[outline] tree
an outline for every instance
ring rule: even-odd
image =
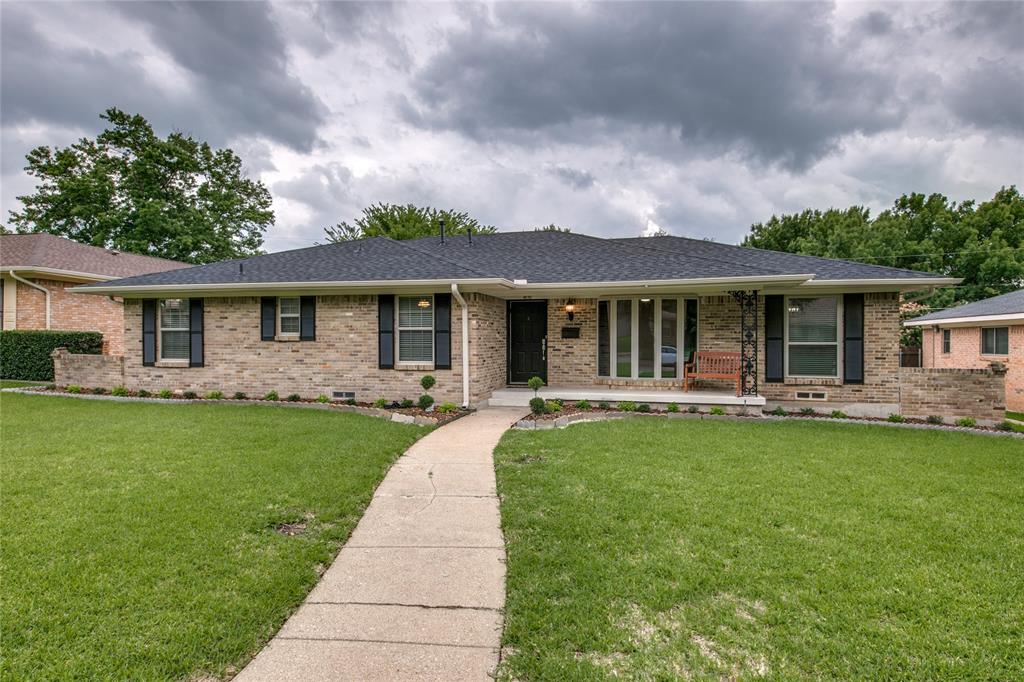
[[[412,204],[403,205],[379,203],[363,209],[362,215],[354,220],[354,224],[343,222],[325,228],[327,242],[340,242],[369,237],[381,236],[399,240],[405,240],[440,235],[440,222],[444,221],[446,235],[465,235],[470,229],[475,234],[494,234],[497,230],[492,226],[482,225],[466,213],[452,210],[441,210],[430,207],[419,207]]]
[[[112,108],[99,117],[110,124],[95,139],[83,138],[68,148],[39,147],[28,153],[26,171],[40,180],[34,194],[20,197],[23,209],[9,215],[18,232],[46,232],[96,246],[196,263],[204,263],[259,254],[266,228],[274,222],[270,193],[261,182],[244,177],[241,160],[229,149],[216,149],[176,131],[165,138],[157,137],[147,119]]]
[[[567,233],[571,232],[571,228],[563,227],[559,226],[553,223],[543,226],[534,228],[534,231],[541,232],[562,232]]]
[[[956,204],[940,194],[908,194],[897,199],[893,206],[872,219],[868,210],[862,207],[825,211],[807,210],[798,214],[775,216],[765,223],[754,224],[742,245],[931,272],[964,279],[960,285],[911,295],[909,300],[920,305],[907,306],[909,317],[1009,292],[1024,285],[1024,198],[1015,186],[1001,188],[990,200],[977,205],[972,200]]]

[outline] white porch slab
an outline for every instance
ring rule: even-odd
[[[662,390],[646,390],[641,387],[629,388],[617,388],[597,386],[546,386],[539,391],[539,396],[547,399],[559,398],[571,401],[586,400],[593,402],[608,402],[631,401],[639,403],[667,403],[707,405],[739,406],[762,407],[767,402],[763,396],[739,396],[729,393],[702,391]],[[495,390],[487,402],[488,406],[515,407],[527,406],[534,393],[530,388],[508,387]]]

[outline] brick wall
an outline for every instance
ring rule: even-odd
[[[597,299],[572,299],[574,306],[574,319],[569,322],[565,308],[570,299],[559,298],[548,300],[547,329],[547,339],[548,384],[553,385],[569,386],[590,384],[597,375]],[[580,338],[562,338],[562,327],[572,327],[579,328]]]
[[[111,388],[124,384],[124,357],[117,355],[101,355],[71,354],[64,348],[58,348],[51,354],[54,364],[54,383],[60,386],[77,385],[91,388],[96,387]]]
[[[507,342],[506,301],[481,294],[465,294],[470,314],[470,355],[471,399],[474,404],[490,396],[491,392],[506,385],[507,377]],[[461,311],[456,307],[453,311],[452,323],[453,337],[461,333]]]
[[[70,293],[67,289],[79,285],[78,283],[39,279],[33,281],[51,291],[51,330],[100,331],[103,335],[103,353],[118,355],[123,354],[123,306],[121,302],[105,296]],[[46,329],[45,294],[21,282],[17,282],[16,323],[18,329]]]
[[[1006,409],[1017,411],[1024,411],[1024,325],[1009,326],[1009,354],[1005,356],[990,356],[981,354],[981,333],[979,327],[967,327],[951,328],[951,348],[948,354],[942,352],[942,332],[927,328],[923,328],[922,345],[923,366],[927,368],[968,368],[985,369],[994,361],[1002,362],[1008,367],[1005,379],[1005,399]]]
[[[983,424],[990,424],[1002,421],[1005,417],[1005,374],[1002,369],[902,368],[899,372],[901,390],[900,411],[905,416],[922,418],[931,415],[941,416],[950,421],[963,417],[973,417]]]

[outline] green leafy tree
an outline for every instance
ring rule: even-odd
[[[908,194],[897,199],[892,207],[872,218],[867,208],[832,209],[825,211],[807,210],[798,214],[775,216],[765,223],[756,223],[742,243],[746,246],[850,260],[935,273],[964,279],[960,285],[912,295],[909,317],[1009,292],[1024,285],[1024,198],[1015,186],[1001,188],[990,200],[977,204],[973,201],[954,203],[941,194]]]
[[[541,232],[562,232],[567,233],[571,232],[571,228],[559,226],[553,223],[552,223],[545,226],[534,228],[534,231]]]
[[[361,216],[355,219],[353,223],[343,222],[325,228],[327,242],[339,242],[376,236],[387,237],[398,240],[405,240],[438,235],[440,231],[440,223],[444,221],[446,235],[465,235],[470,229],[475,234],[491,234],[497,231],[495,227],[481,224],[464,212],[416,206],[412,204],[403,205],[380,203],[364,208]]]
[[[10,212],[10,221],[19,232],[46,232],[96,246],[196,263],[204,263],[259,254],[266,228],[274,222],[270,193],[261,182],[249,179],[243,173],[241,160],[229,149],[213,149],[210,145],[178,132],[159,138],[145,118],[112,108],[99,117],[109,124],[95,139],[83,138],[67,148],[39,147],[28,153],[26,171],[39,180],[34,194],[20,197],[23,210]]]

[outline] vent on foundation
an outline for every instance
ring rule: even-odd
[[[823,392],[797,391],[796,394],[796,400],[809,400],[824,401],[828,399],[827,393]]]
[[[331,395],[333,400],[338,400],[355,399],[355,391],[332,390]]]

